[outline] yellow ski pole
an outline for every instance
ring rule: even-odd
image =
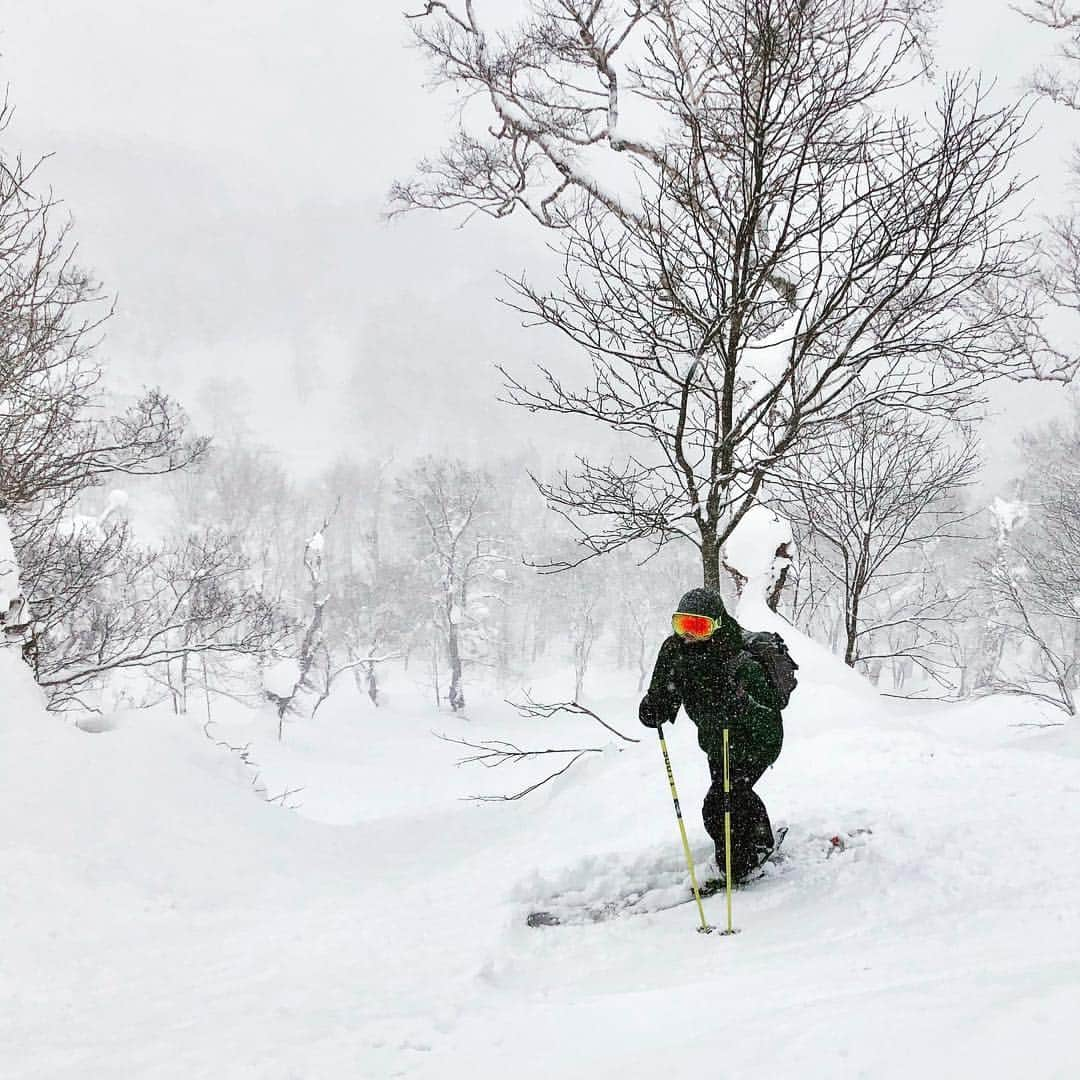
[[[729,747],[729,730],[724,727],[722,736],[723,754],[724,828],[725,864],[725,883],[727,914],[727,929],[723,931],[724,935],[737,933],[732,924],[732,883],[731,860],[731,825],[730,802]]]
[[[698,929],[699,933],[711,933],[714,928],[707,923],[702,903],[693,860],[682,815],[669,755],[661,724],[657,728],[672,797],[690,877],[694,896],[699,913],[701,925]],[[730,901],[729,903],[729,924],[730,922]]]

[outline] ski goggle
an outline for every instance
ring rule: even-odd
[[[689,640],[704,641],[711,637],[716,631],[719,625],[718,621],[710,617],[698,614],[676,612],[672,617],[672,624],[674,632],[680,637]]]

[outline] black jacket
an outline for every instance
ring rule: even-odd
[[[699,746],[712,758],[722,754],[722,731],[726,727],[742,741],[748,738],[755,756],[775,760],[783,740],[781,712],[776,693],[760,664],[743,649],[740,627],[713,596],[703,603],[701,598],[712,591],[700,589],[687,594],[680,603],[680,609],[719,618],[721,628],[706,642],[688,642],[672,634],[661,645],[650,686],[638,709],[642,723],[652,727],[674,721],[681,704],[697,727]]]

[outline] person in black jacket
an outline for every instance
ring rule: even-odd
[[[773,849],[774,839],[766,807],[752,787],[776,760],[784,740],[779,699],[762,666],[744,649],[740,626],[727,612],[719,590],[699,587],[683,595],[672,621],[675,632],[662,643],[649,688],[639,707],[639,718],[645,726],[655,728],[664,723],[674,723],[680,704],[697,727],[699,746],[707,755],[712,781],[702,808],[704,826],[717,847],[717,866],[724,871],[723,764],[722,733],[727,727],[731,803],[732,879],[738,882],[762,862]]]

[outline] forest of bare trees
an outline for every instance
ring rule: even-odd
[[[998,689],[1041,694],[1072,713],[1078,676],[1073,483],[1080,447],[1072,429],[1033,430],[1024,448],[1023,478],[990,509],[979,485],[978,427],[984,388],[996,379],[1069,380],[1076,362],[1040,321],[1047,307],[1076,308],[1075,225],[1067,213],[1049,222],[1037,249],[1014,159],[1027,134],[1029,101],[1000,106],[976,77],[943,78],[928,110],[912,108],[928,70],[927,5],[896,0],[536,1],[524,22],[487,26],[471,2],[422,4],[407,20],[437,82],[469,97],[449,144],[392,189],[390,211],[524,216],[555,251],[557,264],[505,268],[506,303],[563,347],[563,362],[531,372],[503,363],[506,401],[530,414],[561,413],[614,434],[614,455],[486,449],[481,458],[364,456],[301,478],[250,436],[193,434],[180,406],[159,390],[119,396],[105,380],[110,300],[78,261],[69,225],[16,153],[5,151],[0,176],[0,334],[0,513],[18,565],[19,595],[5,593],[4,636],[19,646],[55,709],[166,702],[183,714],[216,693],[274,706],[280,732],[349,683],[378,709],[392,671],[426,687],[434,705],[465,713],[472,685],[511,691],[547,665],[572,671],[567,697],[585,699],[597,670],[627,670],[640,688],[674,597],[694,581],[725,587],[724,545],[752,507],[769,506],[792,524],[794,539],[770,604],[889,692],[952,697]],[[1075,108],[1068,71],[1036,75],[1037,91]],[[1035,3],[1028,15],[1069,35],[1077,25],[1063,5]]]

